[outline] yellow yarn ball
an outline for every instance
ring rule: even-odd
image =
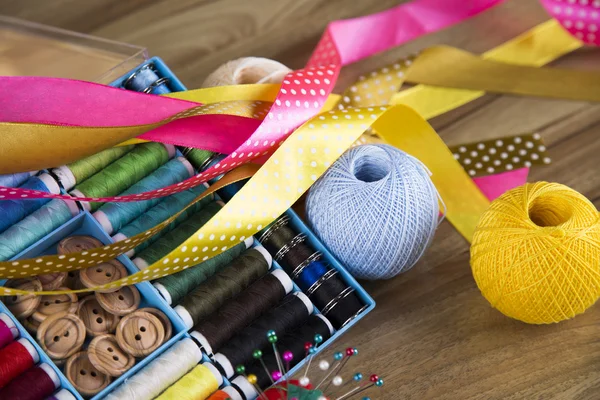
[[[507,316],[532,324],[544,324],[557,322],[571,318],[589,308],[600,296],[600,230],[599,215],[594,205],[582,195],[566,186],[554,183],[540,182],[524,185],[509,191],[492,202],[479,221],[471,247],[471,267],[476,282],[484,297],[497,309]]]

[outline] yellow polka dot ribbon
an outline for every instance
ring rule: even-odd
[[[253,235],[286,211],[369,126],[376,129],[386,141],[420,158],[432,171],[435,184],[442,188],[439,193],[444,197],[444,186],[442,181],[451,176],[450,184],[467,182],[468,187],[464,190],[456,209],[458,213],[470,214],[474,204],[481,203],[474,211],[474,218],[487,206],[487,201],[471,181],[431,126],[413,110],[404,106],[350,109],[330,111],[313,118],[297,129],[251,178],[231,201],[224,206],[215,216],[179,247],[146,269],[122,279],[99,287],[79,290],[80,292],[113,288],[159,278],[188,268],[222,252]],[[96,265],[126,252],[170,222],[169,219],[151,230],[124,241],[100,248],[61,256],[44,256],[34,259],[4,262],[0,263],[0,277],[19,277],[34,276],[43,273],[74,270]],[[209,191],[214,191],[229,181],[243,179],[247,175],[228,176],[217,182]],[[0,295],[25,294],[29,292],[5,287],[0,289]],[[37,292],[37,294],[62,293],[58,292]],[[468,198],[474,194],[480,198]],[[467,221],[474,227],[475,221]]]

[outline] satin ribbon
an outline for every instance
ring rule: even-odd
[[[598,28],[600,25],[600,1],[596,0],[540,0],[542,4],[551,15],[572,35],[588,44],[596,45],[600,45],[600,37],[598,33]]]

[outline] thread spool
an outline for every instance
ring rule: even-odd
[[[252,245],[253,239],[250,237],[237,245],[199,264],[175,274],[166,276],[155,281],[153,284],[169,305],[173,304],[177,305],[186,295],[190,293],[201,284],[221,270],[229,265],[233,260],[238,258],[242,253]]]
[[[43,400],[54,392],[60,385],[60,380],[57,374],[49,364],[43,363],[38,366],[29,369],[9,383],[8,385],[0,390],[0,399],[23,400]]]
[[[306,267],[297,272],[297,274],[294,278],[295,282],[303,292],[311,292],[311,287],[320,280],[319,279],[332,270],[327,263],[320,260],[309,262]]]
[[[305,343],[313,343],[315,335],[321,335],[324,341],[330,338],[333,333],[333,327],[329,321],[321,314],[310,316],[305,324],[296,331],[289,332],[281,340],[277,342],[277,347],[280,352],[288,351],[292,353],[292,357],[285,369],[291,369],[308,356],[305,346]],[[261,389],[265,389],[271,385],[271,378],[270,374],[274,371],[279,371],[279,367],[275,355],[272,350],[263,351],[262,361],[266,367],[267,372],[260,361],[255,360],[246,366],[246,374],[254,374],[257,378],[257,384]]]
[[[168,86],[169,79],[165,77],[160,77],[157,73],[156,68],[152,62],[141,67],[127,78],[123,83],[123,87],[128,90],[154,94],[164,94],[172,92]]]
[[[171,231],[152,244],[153,245],[142,250],[133,261],[136,266],[140,269],[145,269],[168,254],[180,245],[205,224],[222,208],[222,202],[214,202],[207,205],[184,221]]]
[[[237,258],[229,263],[227,267],[197,287],[182,299],[181,304],[175,307],[175,311],[180,315],[188,328],[198,324],[201,320],[214,312],[228,300],[240,293],[262,276],[266,274],[270,267],[272,261],[270,256],[261,246],[247,251]]]
[[[283,79],[291,70],[286,66],[276,61],[260,57],[245,57],[230,61],[222,65],[209,75],[202,84],[204,88],[209,87],[246,84],[259,83],[281,83]]]
[[[284,296],[292,290],[293,284],[289,277],[281,270],[274,270],[251,285],[237,296],[227,301],[215,312],[195,326],[191,335],[202,347],[208,354],[212,354],[219,350],[230,338],[247,326],[259,316],[279,303]],[[188,326],[191,319],[184,320]],[[182,316],[178,308],[177,313]]]
[[[194,148],[186,147],[179,147],[179,149],[187,160],[199,171],[206,169],[210,163],[215,157],[216,153],[206,150]]]
[[[17,222],[21,220],[50,201],[50,199],[44,198],[39,199],[21,200],[4,200],[0,202],[0,232],[4,231]],[[21,189],[27,189],[40,191],[55,194],[60,193],[60,188],[55,180],[48,174],[43,173],[39,176],[33,176],[18,187]]]
[[[166,389],[177,381],[199,363],[202,358],[202,353],[199,348],[192,339],[184,338],[175,344],[151,361],[142,369],[128,379],[106,396],[105,400],[147,400],[155,398]]]
[[[389,145],[365,145],[352,148],[341,156],[310,189],[306,202],[306,216],[314,232],[328,248],[355,277],[367,279],[386,279],[408,270],[417,262],[431,242],[438,224],[438,193],[429,176],[429,172],[420,161]]]
[[[289,218],[287,215],[283,215],[260,232],[259,241],[264,245],[267,250],[273,254],[277,254],[280,250],[283,247],[293,239],[297,234],[289,225]]]
[[[93,155],[63,166],[53,169],[52,172],[66,191],[70,190],[78,183],[82,182],[95,174],[133,149],[134,145],[128,146],[119,146],[110,148]]]
[[[54,199],[20,221],[10,227],[5,231],[0,234],[0,260],[5,261],[11,259],[24,250],[35,243],[79,213],[79,209],[74,201],[67,201],[59,199]]]
[[[471,247],[471,267],[476,282],[483,295],[493,307],[508,316],[527,323],[538,324],[554,323],[574,317],[595,303],[600,295],[596,273],[600,252],[595,243],[600,239],[600,228],[598,212],[593,204],[581,194],[566,186],[555,183],[540,182],[523,185],[507,192],[492,202],[489,208],[482,215],[476,229]]]
[[[0,349],[4,348],[7,345],[15,340],[19,336],[19,332],[14,322],[8,315],[4,313],[0,313]]]
[[[222,389],[224,390],[218,390],[211,395],[205,400],[234,400],[238,399],[241,400],[242,398],[238,392],[231,386],[226,387]]]
[[[28,340],[21,338],[9,344],[0,350],[0,388],[3,388],[17,377],[32,367],[39,362],[39,356],[33,345]],[[11,397],[4,397],[0,396],[2,399]]]
[[[315,250],[306,242],[307,236],[303,232],[294,237],[291,241],[287,243],[275,254],[275,258],[286,271],[289,274],[294,277],[309,263],[322,257],[321,253]]]
[[[150,142],[141,144],[135,146],[135,148],[103,169],[81,183],[77,184],[70,194],[75,197],[104,197],[115,196],[124,191],[157,169],[175,155],[175,150],[174,146],[160,143]],[[83,207],[89,211],[95,211],[103,204],[95,202],[82,202]]]
[[[151,200],[128,202],[113,202],[107,203],[100,207],[93,215],[109,235],[118,230],[141,215],[150,208],[161,202],[162,198],[149,199]],[[146,192],[159,189],[182,181],[191,177],[195,173],[192,166],[184,157],[177,157],[163,165],[149,175],[133,185],[131,187],[120,194],[121,196]]]
[[[215,361],[219,367],[223,370],[227,378],[233,376],[235,366],[245,364],[253,359],[253,352],[257,349],[264,349],[270,344],[267,334],[271,330],[275,331],[277,335],[283,335],[297,328],[306,322],[309,316],[313,311],[313,306],[309,299],[300,291],[288,296],[274,309],[266,313],[260,317],[249,326],[245,328],[221,348],[220,352],[214,356]]]
[[[0,186],[9,187],[17,187],[26,181],[31,176],[35,174],[35,172],[21,172],[23,173],[7,174],[0,174]]]
[[[215,367],[209,363],[202,363],[195,367],[158,397],[155,400],[190,400],[205,399],[209,397],[212,393],[216,391],[223,382],[223,378]]]
[[[180,192],[167,197],[165,199],[125,226],[112,237],[115,242],[121,241],[143,232],[157,225],[183,209],[206,190],[207,185],[200,185],[186,191]],[[196,202],[182,213],[169,225],[130,252],[125,254],[130,257],[144,249],[172,230],[181,223],[208,204],[214,201],[214,195],[210,194]]]
[[[76,400],[75,396],[72,394],[66,389],[62,389],[45,400]]]

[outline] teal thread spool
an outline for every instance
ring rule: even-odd
[[[188,147],[180,147],[179,149],[187,160],[199,171],[204,170],[209,164],[215,155],[216,153],[207,150],[199,149]]]
[[[166,276],[155,281],[154,285],[156,288],[170,305],[176,305],[188,294],[198,286],[239,256],[253,244],[253,238],[249,237],[243,242],[199,264],[175,274]]]
[[[168,196],[162,201],[131,222],[120,230],[112,237],[115,242],[124,240],[146,231],[175,214],[183,209],[208,188],[204,184],[194,188]],[[214,195],[211,193],[190,207],[175,219],[172,223],[128,253],[125,254],[130,257],[146,248],[176,227],[192,215],[214,201]]]
[[[134,146],[135,148],[88,179],[79,184],[71,191],[71,195],[78,197],[104,197],[115,196],[124,191],[145,177],[165,163],[174,156],[175,152],[174,146],[160,143],[149,142]],[[103,204],[95,202],[82,202],[83,207],[87,210],[95,211]]]
[[[66,201],[59,199],[55,199],[46,204],[9,228],[0,235],[0,261],[5,261],[10,259],[48,234],[69,220],[80,211],[74,201]]]
[[[120,146],[107,149],[93,155],[66,165],[51,170],[59,180],[65,190],[70,190],[78,183],[82,182],[132,150],[134,148],[133,144],[128,146]]]
[[[153,244],[142,251],[138,255],[133,261],[139,269],[145,269],[169,253],[181,244],[199,229],[207,222],[221,209],[222,205],[217,202],[212,202],[193,215],[170,232],[168,233]]]
[[[163,200],[162,197],[148,200],[133,202],[119,202],[107,203],[102,206],[93,215],[109,235],[118,230]],[[184,157],[178,157],[163,165],[155,171],[120,194],[120,196],[141,193],[162,188],[185,180],[194,174],[194,170],[191,164]]]

